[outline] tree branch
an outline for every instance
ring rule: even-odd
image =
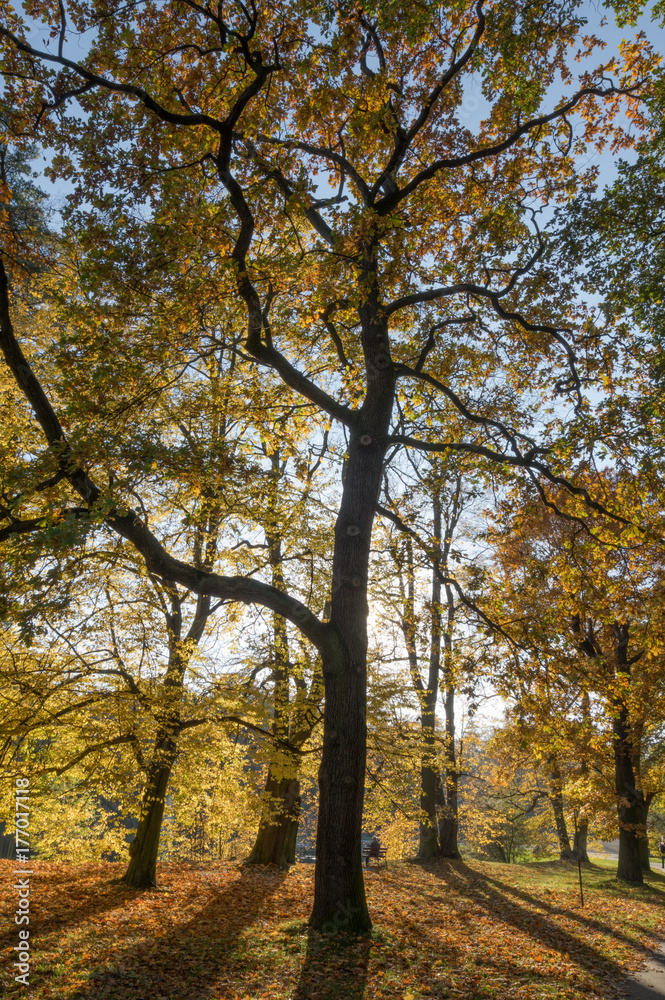
[[[437,554],[433,548],[427,544],[415,530],[405,523],[399,515],[377,503],[374,507],[379,514],[389,520],[403,533],[413,538],[427,557],[441,583],[447,586],[452,586],[457,593],[461,603],[481,619],[493,632],[497,632],[503,636],[512,647],[524,648],[499,625],[493,621],[476,605],[466,595],[456,580],[442,572]]]
[[[248,604],[258,603],[291,621],[319,650],[337,648],[339,641],[336,631],[329,623],[323,623],[301,602],[263,582],[240,576],[229,577],[199,569],[171,556],[131,508],[118,509],[111,497],[105,496],[75,459],[53,407],[16,340],[11,319],[7,276],[3,263],[0,259],[0,347],[17,384],[30,404],[59,465],[71,485],[84,500],[90,509],[117,534],[130,542],[142,556],[149,571],[196,593]]]
[[[509,427],[497,420],[476,414],[469,410],[453,390],[429,374],[415,370],[403,364],[398,364],[395,368],[396,377],[403,374],[424,382],[443,393],[453,404],[460,413],[469,421],[478,425],[496,428],[511,445],[518,455],[519,451],[516,438],[520,438],[535,448],[536,444],[532,439]],[[542,449],[544,454],[546,449]]]
[[[433,107],[441,94],[450,83],[471,59],[485,30],[486,23],[482,8],[482,0],[478,0],[476,7],[478,20],[475,32],[471,41],[462,55],[450,65],[439,81],[430,93],[422,109],[409,130],[399,137],[391,156],[369,193],[372,202],[389,177],[392,177],[402,163],[411,143],[427,122]],[[400,192],[395,184],[395,190],[390,192],[386,197],[391,198]],[[386,201],[385,197],[380,204]]]
[[[496,156],[513,146],[528,133],[570,113],[584,98],[592,96],[605,97],[618,94],[631,95],[643,85],[641,81],[628,88],[617,88],[613,85],[607,88],[595,87],[586,87],[577,92],[571,99],[550,113],[530,119],[514,130],[501,141],[459,156],[436,160],[417,174],[405,187],[385,196],[374,204],[375,210],[381,215],[386,215],[393,211],[400,203],[417,189],[423,182],[432,178],[443,169],[452,169]]]

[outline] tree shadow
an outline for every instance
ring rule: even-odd
[[[333,933],[322,933],[309,929],[307,936],[307,949],[301,973],[293,995],[293,1000],[362,1000],[365,994],[369,962],[374,942],[370,936],[359,937],[341,932]]]
[[[623,984],[624,995],[627,1000],[663,1000],[663,994],[662,990],[657,989],[641,984],[630,982]]]
[[[138,898],[143,894],[138,890],[134,890],[105,879],[96,882],[94,896],[90,891],[90,872],[85,868],[72,865],[71,872],[46,873],[34,868],[30,880],[30,911],[31,925],[37,928],[40,935],[64,930],[69,927],[94,918],[122,907],[130,900]],[[41,879],[48,882],[49,889],[58,888],[58,913],[48,914],[40,892]],[[16,930],[13,920],[9,930],[0,936],[0,949],[15,944]],[[13,876],[12,885],[21,877],[23,873]]]
[[[551,859],[544,861],[529,861],[527,868],[541,871],[549,871],[560,874],[563,866],[570,870],[571,874],[577,871],[577,862],[573,860],[555,860]],[[663,905],[665,905],[665,892],[657,887],[658,883],[665,887],[665,871],[658,870],[656,865],[643,873],[645,880],[642,884],[638,883],[629,883],[638,887],[652,890],[663,895]],[[587,872],[604,873],[609,882],[617,882],[616,874],[604,866],[592,861],[581,863],[582,873]]]
[[[652,954],[652,950],[604,923],[571,910],[551,904],[539,898],[468,867],[462,862],[439,862],[428,862],[424,866],[432,874],[446,882],[457,892],[492,914],[493,918],[513,926],[548,948],[573,956],[576,963],[582,967],[592,968],[600,963],[618,980],[625,979],[625,970],[616,962],[601,953],[582,937],[572,934],[553,918],[564,916],[579,922],[583,930],[597,930],[629,945],[631,949],[642,953],[645,958]],[[526,908],[526,904],[545,912],[536,913]],[[651,933],[653,940],[660,940],[658,935]]]
[[[559,905],[550,904],[522,890],[486,875],[481,875],[487,882],[497,887],[502,891],[550,913],[554,916],[564,916],[581,924],[585,929],[598,931],[609,935],[633,948],[641,949],[645,954],[650,951],[615,928],[594,917],[588,917],[581,913]],[[634,925],[643,933],[655,942],[660,942],[661,935],[636,921]],[[663,898],[654,900],[661,906],[665,906],[665,892],[652,886],[644,886]]]
[[[136,1000],[136,996],[155,998],[176,998],[191,995],[192,982],[196,982],[196,997],[201,998],[217,994],[225,986],[232,986],[234,978],[240,973],[231,953],[241,933],[257,919],[265,902],[280,889],[286,877],[285,871],[258,867],[252,870],[243,869],[232,883],[219,891],[213,890],[213,897],[187,921],[177,922],[178,912],[160,914],[162,925],[155,928],[154,936],[150,937],[150,927],[141,927],[141,941],[129,939],[123,949],[116,952],[108,963],[91,971],[89,983],[80,988],[74,996],[83,1000],[102,1000],[111,996],[116,1000]]]

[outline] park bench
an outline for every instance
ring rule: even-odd
[[[379,847],[379,851],[378,855],[370,855],[369,848],[369,844],[368,844],[362,848],[362,854],[363,862],[367,863],[368,859],[371,861],[375,860],[379,866],[383,862],[384,866],[388,864],[386,859],[388,848],[383,846]]]

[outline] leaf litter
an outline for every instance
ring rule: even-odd
[[[313,896],[313,866],[296,864],[290,871],[231,863],[165,864],[159,867],[160,891],[143,893],[117,883],[124,866],[110,863],[68,864],[32,861],[30,909],[31,972],[29,990],[12,981],[18,931],[15,922],[14,862],[1,860],[4,968],[1,995],[41,1000],[365,1000],[605,1000],[619,996],[622,977],[642,963],[665,933],[665,877],[651,872],[643,888],[617,884],[611,868],[598,862],[585,867],[585,905],[581,908],[575,867],[562,861],[511,866],[474,861],[395,862],[366,876],[367,894],[374,925],[369,935],[357,937],[332,928],[330,933],[310,932],[306,924]]]

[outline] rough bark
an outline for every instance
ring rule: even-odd
[[[361,842],[366,756],[367,620],[368,614],[367,585],[372,527],[381,484],[395,388],[386,322],[379,319],[375,257],[370,253],[362,265],[365,276],[364,301],[359,308],[367,384],[367,393],[351,431],[342,499],[335,529],[331,615],[328,631],[332,639],[321,648],[325,696],[324,738],[319,777],[319,816],[316,842],[315,897],[310,923],[315,928],[333,928],[362,933],[371,927],[363,880]]]
[[[639,837],[640,863],[643,871],[651,871],[648,831],[648,813],[654,793],[645,793],[642,781],[641,756],[641,746],[644,730],[644,718],[635,719],[631,717],[631,737],[632,759],[636,789],[640,791],[644,806],[644,835]]]
[[[439,852],[436,812],[436,768],[427,762],[427,757],[424,756],[421,771],[420,812],[418,857],[424,859],[438,856]],[[426,748],[425,753],[434,753],[434,741],[425,734]]]
[[[624,881],[641,883],[643,879],[642,874],[642,853],[638,832],[646,827],[646,811],[631,793],[627,792],[624,796],[618,793],[619,838],[620,842],[617,873],[617,878]],[[621,770],[620,766],[617,770],[617,788],[621,784],[626,791],[626,785],[619,776]]]
[[[615,768],[615,785],[619,826],[619,849],[617,878],[629,882],[642,882],[642,850],[640,840],[646,839],[646,823],[648,807],[643,791],[637,788],[636,776],[633,764],[635,755],[630,724],[628,707],[623,699],[617,698],[614,705],[613,730],[613,741]],[[624,624],[615,626],[617,670],[619,680],[629,684],[630,666],[628,659],[629,627]]]
[[[282,769],[277,770],[271,761],[267,775],[262,814],[256,840],[246,863],[267,864],[274,864],[284,867],[295,863],[295,848],[299,822],[300,804],[299,779],[279,773]]]
[[[552,807],[555,820],[561,860],[569,860],[574,857],[567,828],[563,803],[563,783],[560,769],[555,757],[550,757],[549,762],[549,771],[548,775],[549,785],[548,798]]]
[[[587,817],[583,816],[578,818],[578,823],[577,830],[574,837],[573,852],[573,859],[584,862],[589,862],[589,858],[587,850],[588,828],[588,822]]]
[[[460,857],[457,840],[458,834],[458,823],[453,813],[448,813],[445,809],[439,820],[438,828],[439,836],[440,854],[442,857],[459,859]]]
[[[139,822],[135,837],[129,846],[130,861],[128,868],[121,881],[134,888],[145,889],[155,888],[157,884],[156,868],[165,803],[167,786],[175,756],[175,749],[172,743],[172,750],[165,750],[163,763],[152,767],[148,774],[144,791]]]
[[[619,850],[617,878],[630,882],[643,882],[642,869],[649,870],[647,829],[646,829],[649,805],[649,799],[642,790],[635,787],[636,783],[631,757],[631,737],[628,722],[628,710],[624,705],[617,709],[613,724],[616,790],[619,825]]]
[[[319,810],[316,844],[315,899],[310,925],[321,930],[363,932],[371,927],[364,889],[361,852],[362,813],[366,759],[365,676],[365,651],[341,642],[331,642],[322,657],[326,697],[322,759],[319,771]]]

